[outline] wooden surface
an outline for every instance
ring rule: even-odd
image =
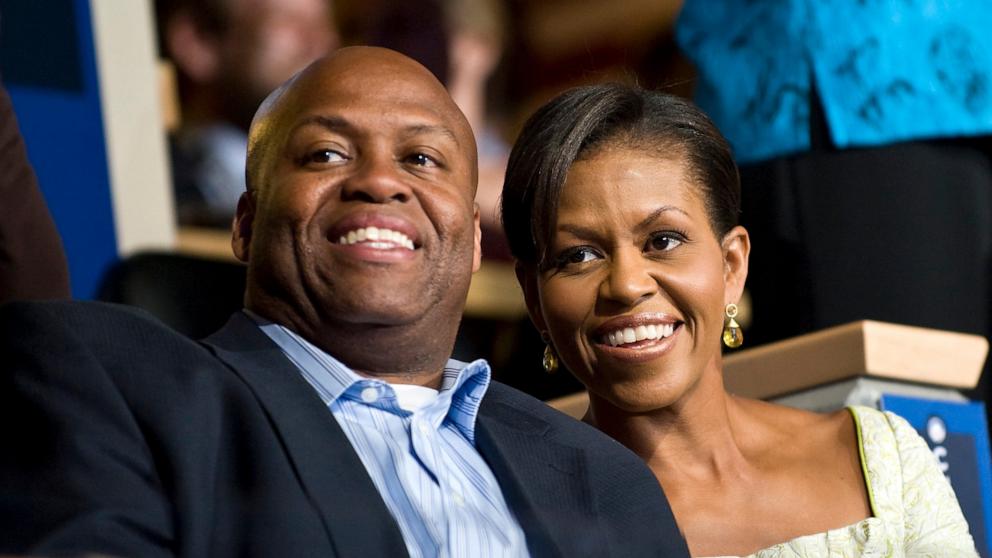
[[[873,321],[859,321],[727,355],[723,361],[725,386],[729,392],[746,397],[768,399],[830,383],[861,376],[960,389],[973,388],[978,382],[988,350],[988,341],[982,336]],[[549,401],[550,405],[571,415],[580,417],[589,403],[584,392]]]
[[[484,260],[480,269],[473,277],[466,303],[465,314],[474,317],[511,320],[519,319],[526,316],[526,307],[511,264],[503,262],[493,262]],[[177,252],[237,262],[231,247],[231,233],[223,230],[183,227],[177,231]]]

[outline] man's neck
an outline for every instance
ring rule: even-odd
[[[427,328],[427,319],[413,324],[395,325],[329,324],[317,326],[291,316],[279,316],[269,315],[263,310],[249,309],[256,315],[270,322],[282,325],[340,362],[359,375],[392,383],[419,385],[436,389],[440,388],[445,366],[453,350],[456,331],[442,333],[438,327]]]

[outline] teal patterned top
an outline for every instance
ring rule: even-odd
[[[895,558],[908,557],[978,557],[977,551],[954,493],[926,443],[906,420],[892,413],[859,406],[849,408],[856,424],[862,466],[873,516],[854,524],[825,532],[803,536],[759,551],[747,558],[809,558],[876,557]]]

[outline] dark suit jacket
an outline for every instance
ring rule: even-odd
[[[400,531],[336,420],[282,352],[244,314],[235,314],[224,328],[199,344],[179,335],[142,312],[119,306],[80,302],[12,303],[0,311],[0,552],[47,554],[92,551],[125,556],[404,556],[406,552]],[[663,494],[652,474],[635,455],[600,433],[511,388],[494,382],[482,402],[477,427],[477,447],[495,474],[535,556],[684,556],[688,554]]]

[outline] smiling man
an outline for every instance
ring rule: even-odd
[[[474,140],[469,126],[438,81],[414,61],[384,49],[350,48],[319,61],[270,96],[256,115],[250,134],[247,191],[239,202],[233,235],[234,253],[249,265],[245,306],[219,332],[197,344],[138,311],[91,303],[22,303],[0,310],[0,553],[68,554],[93,552],[127,556],[682,556],[687,554],[658,483],[637,457],[599,433],[491,379],[487,363],[449,361],[472,273],[479,266],[479,216],[473,201],[477,171]]]

